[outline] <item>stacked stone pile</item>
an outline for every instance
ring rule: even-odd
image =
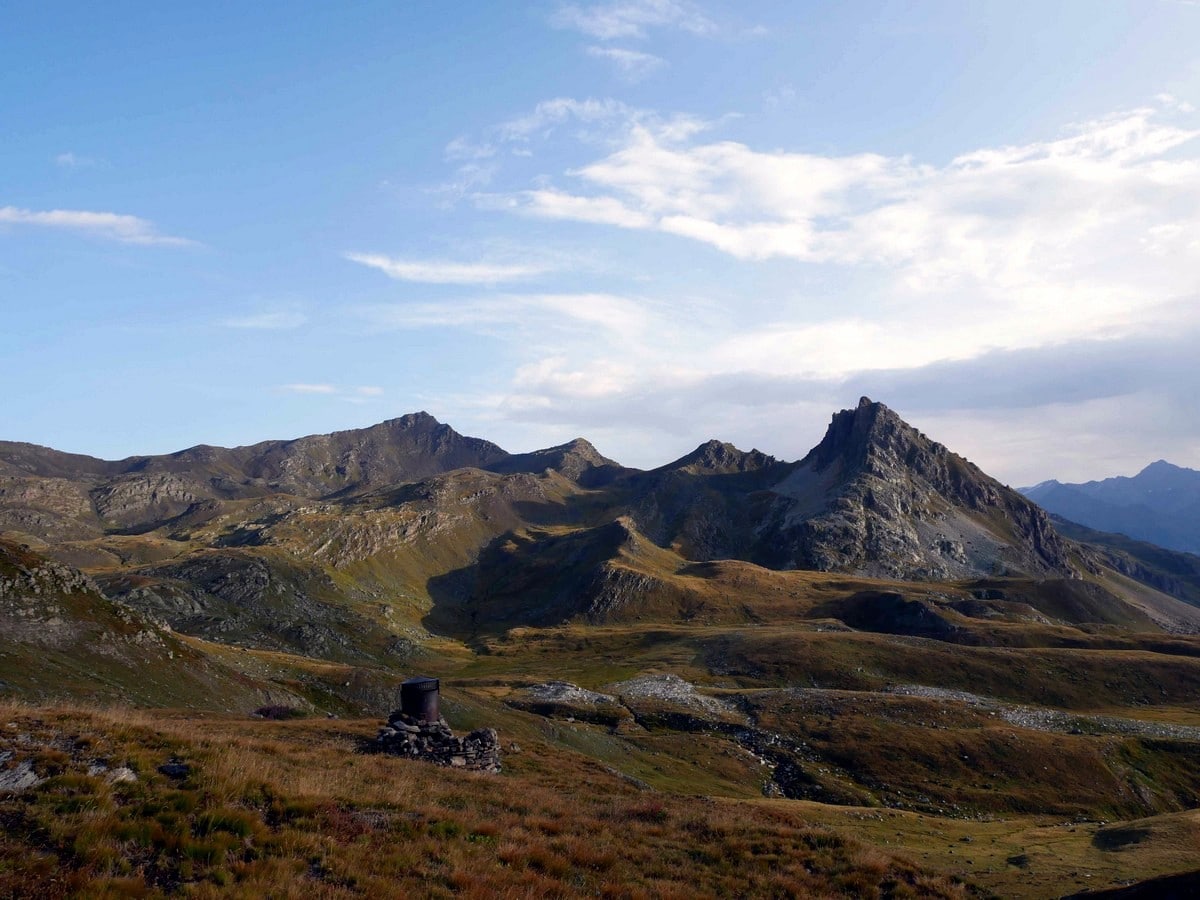
[[[418,719],[398,710],[390,716],[387,726],[381,728],[372,748],[378,752],[419,759],[445,766],[496,773],[501,770],[499,741],[496,730],[491,728],[479,729],[461,737],[456,737],[443,717],[431,722]]]

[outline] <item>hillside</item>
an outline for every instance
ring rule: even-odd
[[[1184,555],[1055,523],[1036,505],[913,428],[887,406],[867,400],[834,415],[822,440],[795,462],[715,441],[648,472],[622,467],[584,440],[515,455],[416,413],[359,431],[107,463],[14,443],[0,446],[0,691],[12,699],[193,710],[187,723],[129,733],[94,716],[89,727],[133,761],[163,740],[205,768],[199,787],[229,776],[191,729],[206,728],[279,777],[317,762],[352,779],[409,777],[406,761],[355,763],[354,742],[394,705],[396,683],[415,672],[442,678],[446,716],[461,729],[492,725],[523,750],[500,778],[503,817],[530,791],[559,816],[560,770],[590,781],[597,822],[624,791],[667,855],[692,846],[701,880],[719,895],[731,876],[704,848],[751,831],[770,844],[803,821],[915,855],[868,864],[855,843],[840,856],[812,859],[806,889],[853,895],[876,884],[880,893],[1035,895],[1181,871],[1187,857],[1109,847],[1096,822],[1144,821],[1153,833],[1185,830],[1200,782],[1200,576]],[[319,803],[321,814],[298,814],[292,839],[368,885],[385,875],[346,844],[315,836],[331,822],[370,822],[371,840],[390,841],[398,821],[448,822],[420,837],[453,861],[450,870],[495,886],[562,887],[539,853],[563,854],[578,822],[513,848],[479,827],[470,799],[436,813],[407,797],[348,802],[334,785],[273,785],[279,804]],[[61,790],[83,791],[107,810],[125,801],[62,757],[24,747],[45,790],[0,798],[0,815],[38,827],[36,843],[0,843],[4,860],[56,860],[97,885],[116,875],[90,854],[67,857],[63,834],[43,821]],[[162,887],[232,878],[263,886],[279,875],[206,843],[213,862],[183,871],[140,867],[131,876]],[[226,806],[209,808],[262,844],[281,813],[237,788]],[[1047,821],[1076,823],[1055,856],[1030,849]],[[13,711],[58,748],[56,712]],[[600,870],[633,879],[636,853],[615,845]],[[292,725],[246,718],[255,708],[284,706],[312,718]],[[471,785],[439,772],[446,798],[477,794]],[[27,777],[26,762],[0,759],[0,779]],[[723,804],[723,837],[707,837],[714,802]],[[483,834],[472,850],[455,843],[457,834]],[[755,882],[765,894],[778,888],[764,869]],[[171,791],[150,775],[145,790]],[[149,837],[146,860],[164,851]]]

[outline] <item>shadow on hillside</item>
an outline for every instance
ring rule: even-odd
[[[478,631],[476,622],[477,612],[470,607],[478,580],[478,564],[476,563],[429,579],[426,587],[433,606],[423,618],[421,624],[432,633],[469,641],[475,637]]]
[[[616,559],[629,534],[625,526],[616,520],[597,526],[559,534],[550,531],[506,532],[485,546],[474,563],[428,580],[425,586],[434,606],[422,622],[428,630],[468,641],[517,626],[547,627],[563,623],[586,611],[588,600],[604,587],[607,562]]]

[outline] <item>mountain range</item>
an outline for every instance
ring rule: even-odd
[[[821,442],[796,462],[714,441],[649,472],[623,467],[582,439],[532,453],[512,454],[485,440],[463,436],[426,413],[414,413],[364,429],[228,449],[210,446],[110,462],[26,444],[0,443],[0,535],[59,565],[76,567],[101,595],[184,635],[344,662],[385,659],[410,650],[432,635],[471,637],[519,625],[659,619],[751,620],[764,592],[795,593],[786,572],[830,573],[916,584],[953,584],[964,599],[973,581],[1003,579],[1014,585],[1061,584],[1065,595],[1083,597],[1075,618],[1188,632],[1200,628],[1195,579],[1186,567],[1134,564],[1105,543],[1061,536],[1043,509],[913,428],[885,405],[863,398],[856,407],[835,413]],[[732,583],[753,579],[758,595],[736,603]],[[1021,615],[994,603],[979,612],[996,621]],[[932,606],[925,627],[955,631]]]
[[[1160,460],[1149,465],[1133,477],[1117,477],[1077,484],[1049,480],[1022,490],[1025,495],[1048,511],[1071,521],[1099,531],[1117,533],[1166,548],[1200,555],[1200,472]]]

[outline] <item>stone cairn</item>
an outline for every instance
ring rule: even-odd
[[[401,693],[401,708],[391,714],[387,724],[380,729],[371,748],[378,752],[418,759],[449,767],[496,773],[501,770],[499,738],[494,728],[479,729],[461,737],[456,737],[444,718],[438,712],[438,681],[431,678],[412,678],[403,683]]]

